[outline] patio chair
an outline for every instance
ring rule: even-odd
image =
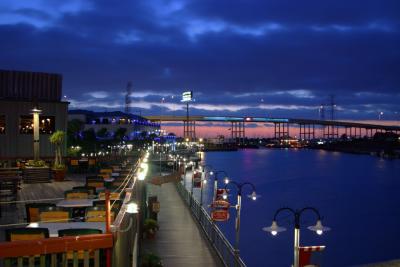
[[[39,211],[41,212],[40,213],[40,221],[55,223],[62,223],[69,222],[71,219],[71,211],[58,207],[50,207]]]
[[[69,166],[69,170],[74,173],[80,172],[79,171],[79,163],[78,159],[71,159],[70,162]]]
[[[26,210],[27,220],[28,223],[41,221],[40,220],[40,218],[39,214],[41,209],[43,210],[47,208],[51,207],[55,208],[57,206],[53,203],[26,203],[25,206]]]
[[[112,204],[112,210],[116,212],[117,214],[120,209],[122,205],[122,200],[111,200],[110,203],[111,206]],[[93,201],[93,207],[105,208],[105,200],[95,200],[97,201]]]
[[[68,190],[64,192],[64,195],[66,199],[88,199],[90,194],[88,190],[86,189],[71,189],[73,190]]]
[[[86,210],[86,214],[85,219],[86,217],[86,222],[105,222],[106,220],[106,212],[105,208],[101,207],[91,207]],[[111,211],[110,214],[111,218],[111,222],[113,222],[115,217],[115,211]]]
[[[96,192],[96,188],[91,186],[76,186],[71,189],[73,190],[86,190],[90,193],[88,194],[92,196],[97,194]]]
[[[9,229],[5,230],[6,237],[6,241],[20,241],[24,240],[25,241],[30,240],[34,240],[48,238],[49,236],[49,230],[46,228],[13,228]]]

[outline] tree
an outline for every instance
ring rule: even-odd
[[[147,132],[145,131],[141,131],[140,134],[141,139],[146,139],[147,137]]]
[[[115,132],[114,136],[114,140],[117,141],[123,141],[127,131],[127,128],[118,128]]]
[[[67,131],[67,141],[68,145],[77,145],[79,144],[78,139],[79,141],[79,134],[84,128],[84,122],[78,119],[74,119],[68,122]]]
[[[56,147],[55,152],[55,158],[54,167],[57,169],[64,168],[64,166],[62,162],[62,155],[61,148],[62,150],[62,145],[64,142],[65,136],[65,132],[60,130],[59,130],[55,132],[49,137],[49,141]]]
[[[96,136],[102,138],[107,138],[109,135],[107,128],[101,128],[101,129],[97,131]]]
[[[93,128],[91,128],[82,132],[83,139],[82,146],[86,152],[90,152],[94,149],[95,149],[96,140],[96,136],[95,132]]]

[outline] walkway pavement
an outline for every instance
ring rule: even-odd
[[[186,266],[184,267],[224,266],[207,240],[203,236],[200,227],[193,218],[189,210],[179,195],[173,183],[167,183],[160,187],[154,186],[150,186],[149,195],[157,195],[160,202],[160,211],[158,215],[158,220],[160,228],[154,240],[144,240],[143,248],[143,252],[147,251],[151,251],[160,256],[165,267],[175,267]]]

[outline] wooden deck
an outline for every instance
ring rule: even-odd
[[[41,199],[45,199],[60,198],[64,197],[64,191],[71,189],[75,186],[85,185],[85,178],[86,174],[72,174],[67,176],[66,180],[62,182],[41,183],[33,184],[21,184],[21,190],[18,191],[18,201],[24,201]],[[12,224],[17,224],[26,222],[26,218],[25,209],[24,203],[19,203],[15,204],[8,204],[2,205],[2,214],[0,218],[0,241],[4,241],[4,229],[8,227],[1,225]],[[56,201],[43,201],[46,202],[58,202]]]
[[[210,244],[204,236],[202,231],[179,195],[173,183],[167,183],[160,186],[148,185],[148,193],[153,196],[157,195],[161,206],[160,212],[158,215],[158,221],[161,229],[158,231],[154,240],[143,239],[142,248],[144,253],[148,252],[152,252],[161,257],[164,266],[169,267],[178,267],[182,266],[191,267],[200,267],[204,266],[211,267],[221,267],[223,264]]]

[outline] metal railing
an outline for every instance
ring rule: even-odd
[[[123,203],[117,216],[112,226],[112,231],[114,239],[113,256],[113,266],[137,266],[138,246],[139,225],[138,220],[138,214],[130,214],[126,211],[128,203],[132,200],[135,200],[135,196],[138,192],[139,186],[137,178],[135,174],[139,167],[142,159],[140,158],[132,167],[127,175],[125,184],[120,188],[120,192],[125,191],[125,196],[123,200]]]
[[[190,209],[193,215],[196,219],[200,225],[207,238],[210,242],[221,259],[225,266],[229,267],[238,266],[242,267],[246,267],[246,265],[240,257],[235,251],[233,247],[224,235],[212,220],[210,216],[207,212],[199,203],[179,181],[176,185],[177,190],[184,201]]]

